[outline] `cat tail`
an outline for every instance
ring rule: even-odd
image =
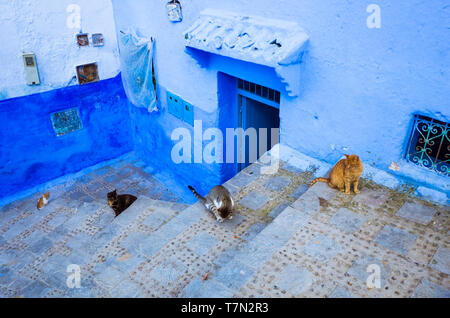
[[[206,199],[204,197],[197,193],[197,192],[193,187],[189,185],[188,187],[192,192],[196,198],[204,204],[206,203]]]
[[[320,177],[315,179],[311,182],[310,186],[313,186],[316,182],[320,181],[321,182],[329,183],[329,179],[327,178]]]

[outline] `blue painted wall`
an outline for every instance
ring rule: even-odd
[[[1,25],[0,42],[5,43],[0,50],[0,68],[2,72],[0,79],[0,100],[44,92],[72,85],[77,85],[77,80],[71,80],[76,73],[76,66],[94,62],[98,64],[99,78],[105,79],[117,76],[120,72],[120,67],[111,0],[79,0],[75,1],[67,0],[44,0],[40,1],[24,0],[16,1],[1,1],[0,19]],[[39,76],[41,81],[40,85],[27,86],[22,57],[22,52],[35,53]],[[81,30],[89,34],[90,45],[79,48],[76,42],[76,36]],[[103,47],[93,47],[91,39],[92,33],[102,33],[105,40]],[[79,12],[81,26],[77,25]]]
[[[167,107],[163,108],[159,113],[149,113],[146,109],[130,106],[130,114],[135,151],[138,156],[157,173],[170,173],[165,175],[165,177],[177,179],[175,183],[179,185],[183,191],[182,187],[190,184],[200,191],[207,191],[212,184],[220,184],[222,181],[222,176],[220,172],[220,164],[212,164],[194,163],[194,127],[183,121],[168,113]],[[182,162],[177,164],[172,161],[171,157],[172,147],[181,140],[172,140],[171,135],[173,130],[180,127],[185,128],[190,132],[191,138],[191,152],[190,157],[192,161],[187,163]],[[203,118],[203,130],[212,127],[216,127],[218,118],[215,114],[208,114],[196,109],[194,113],[194,116]],[[160,86],[158,88],[158,95],[162,100],[166,100],[166,89]],[[203,146],[208,143],[204,141]]]
[[[381,29],[369,29],[365,23],[370,14],[366,10],[371,1],[351,1],[331,0],[325,1],[291,0],[233,0],[223,1],[195,0],[183,2],[183,22],[173,24],[168,20],[164,1],[139,3],[129,0],[113,0],[116,27],[118,31],[129,26],[136,27],[144,34],[156,38],[155,47],[156,69],[159,85],[175,93],[195,106],[195,118],[222,129],[233,120],[231,97],[227,97],[220,80],[222,73],[236,76],[281,91],[280,116],[280,142],[310,156],[333,164],[345,153],[357,153],[364,163],[392,174],[435,189],[449,191],[448,178],[406,162],[404,156],[414,114],[419,113],[450,122],[450,83],[448,71],[450,67],[450,35],[448,29],[450,18],[448,0],[419,1],[394,1],[382,0],[375,2],[381,9]],[[183,34],[205,8],[233,11],[238,13],[297,22],[311,36],[303,56],[301,69],[297,75],[301,86],[300,96],[290,98],[274,69],[208,53],[200,53],[185,47]],[[163,114],[156,126],[160,136],[170,136],[171,130],[181,125],[170,120]],[[200,179],[210,172],[215,173],[217,168],[199,167],[201,174],[191,165],[185,168],[173,166],[175,170]],[[400,171],[393,171],[388,168],[393,161],[399,163]],[[227,178],[231,170],[221,166],[221,177]],[[163,92],[161,97],[163,113],[167,107]]]
[[[235,165],[216,163],[174,163],[169,155],[177,141],[170,140],[173,130],[184,126],[194,136],[193,127],[169,114],[167,109],[166,92],[170,91],[195,106],[193,119],[202,120],[203,132],[208,128],[219,128],[222,132],[237,125],[237,109],[234,76],[280,91],[280,142],[310,156],[333,164],[345,153],[358,153],[365,164],[437,189],[449,190],[448,179],[407,162],[403,158],[414,114],[419,113],[450,122],[450,84],[448,72],[450,64],[449,8],[445,0],[407,2],[380,0],[382,24],[381,29],[369,29],[366,25],[368,1],[308,1],[232,0],[224,1],[194,0],[183,3],[183,22],[173,23],[168,20],[164,2],[113,0],[116,32],[135,26],[144,35],[155,37],[155,68],[158,85],[157,89],[161,111],[153,113],[131,106],[126,99],[120,77],[88,85],[68,87],[41,94],[0,101],[0,143],[0,178],[1,196],[5,196],[133,150],[159,174],[170,173],[180,186],[191,184],[204,193],[213,185],[225,181],[235,174]],[[311,37],[302,60],[302,67],[297,75],[302,88],[299,97],[289,97],[283,83],[273,68],[186,48],[183,35],[205,7],[297,22]],[[56,138],[50,120],[50,113],[72,107],[79,107],[84,129]],[[388,169],[391,162],[398,162],[401,170],[395,172]]]
[[[69,173],[72,173],[105,160],[111,159],[133,150],[133,141],[130,122],[129,107],[119,75],[114,78],[80,86],[72,86],[42,93],[0,101],[0,143],[1,147],[0,156],[0,199]],[[74,107],[78,107],[83,129],[57,137],[52,126],[50,113]]]
[[[343,153],[357,153],[365,163],[398,176],[405,177],[413,182],[426,184],[435,188],[450,191],[448,177],[444,177],[405,161],[404,157],[414,114],[419,113],[450,123],[450,83],[449,79],[450,59],[450,34],[448,27],[450,20],[450,8],[447,1],[440,0],[424,1],[384,1],[347,1],[341,6],[335,1],[296,1],[291,14],[300,23],[306,27],[311,38],[303,59],[303,70],[301,74],[302,91],[300,97],[294,99],[282,97],[280,112],[281,120],[281,139],[283,143],[311,156],[333,163],[337,161]],[[379,4],[381,11],[381,29],[369,29],[366,25],[366,18],[370,15],[364,9],[371,3]],[[400,172],[387,169],[392,162],[399,162]]]
[[[255,64],[234,60],[226,57],[205,55],[200,52],[187,52],[195,56],[197,62],[207,67],[219,70],[226,70],[229,74],[218,72],[214,81],[218,88],[217,97],[220,106],[215,112],[208,112],[196,107],[198,99],[186,100],[194,105],[194,119],[202,121],[202,134],[209,128],[219,128],[224,138],[223,149],[223,163],[195,163],[194,127],[169,113],[166,101],[167,89],[159,84],[157,90],[159,98],[158,102],[162,104],[161,111],[157,113],[149,113],[146,109],[130,106],[130,115],[133,134],[135,151],[147,164],[157,171],[170,171],[181,187],[190,184],[203,193],[207,193],[212,186],[226,182],[237,173],[237,165],[233,163],[226,163],[226,128],[238,128],[238,116],[236,84],[236,77],[246,78],[258,82],[258,76],[271,80],[262,81],[268,86],[283,89],[282,84],[275,80],[273,69]],[[180,140],[171,140],[171,133],[178,128],[184,128],[189,131],[191,138],[191,162],[174,163],[171,158],[172,149]],[[202,152],[211,141],[212,140],[203,140]],[[246,72],[249,68],[254,70],[253,75],[249,77]],[[171,90],[175,95],[182,96],[178,91]],[[204,91],[199,86],[199,93]],[[233,142],[237,144],[237,137]]]

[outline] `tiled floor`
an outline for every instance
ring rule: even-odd
[[[198,204],[190,206],[179,202],[180,198],[134,162],[125,161],[98,170],[50,190],[52,197],[48,206],[38,212],[35,207],[37,197],[20,200],[0,210],[0,297],[304,297],[450,297],[450,278],[449,207],[424,202],[404,194],[361,179],[361,194],[345,195],[321,183],[307,189],[314,172],[295,169],[283,163],[276,175],[260,174],[261,163],[252,165],[225,184],[233,194],[238,209],[233,218],[220,224]],[[116,219],[106,203],[105,196],[114,187],[136,195],[140,198]]]

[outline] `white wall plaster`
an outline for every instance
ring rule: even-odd
[[[116,76],[120,71],[120,66],[111,0],[98,0],[94,1],[82,0],[42,0],[38,1],[28,0],[0,0],[0,21],[2,21],[0,36],[1,43],[0,54],[0,100],[37,93],[72,85],[78,85],[77,79],[70,81],[76,73],[76,65],[98,62],[99,76],[101,80]],[[81,31],[67,26],[67,19],[70,14],[66,8],[72,4],[78,5],[81,10],[81,25],[82,31],[89,34],[90,47],[78,47],[75,35]],[[22,57],[23,52],[35,52],[41,84],[34,86],[26,85],[25,75]],[[92,46],[91,35],[94,33],[104,33],[105,45],[101,47]]]

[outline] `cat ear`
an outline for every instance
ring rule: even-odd
[[[351,155],[346,154],[343,155],[347,158]]]

